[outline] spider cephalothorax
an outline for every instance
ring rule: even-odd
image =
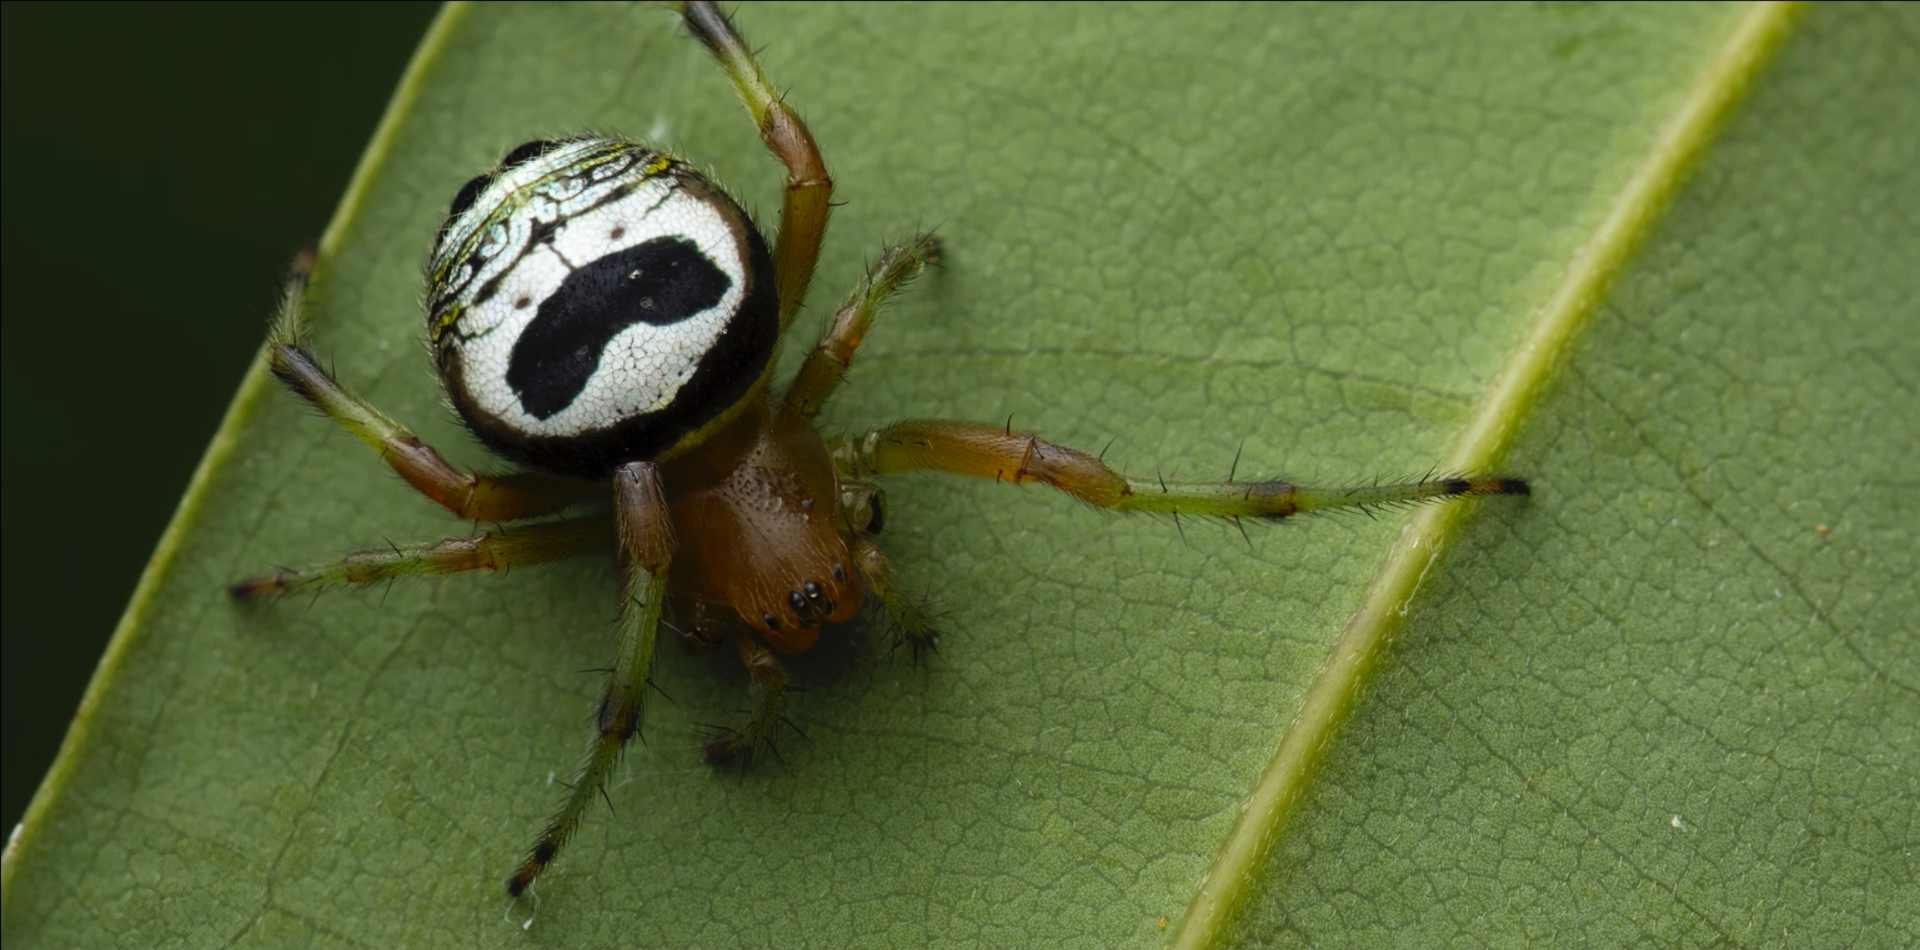
[[[824,625],[848,620],[871,594],[916,655],[934,642],[933,620],[899,586],[875,540],[883,523],[880,490],[869,480],[919,468],[1054,487],[1086,503],[1113,510],[1271,520],[1318,509],[1409,503],[1470,494],[1526,494],[1525,481],[1494,477],[1450,477],[1320,490],[1279,480],[1196,482],[1130,479],[1088,454],[1001,426],[952,421],[894,421],[852,438],[823,436],[812,420],[843,379],[875,313],[938,253],[929,235],[884,250],[832,319],[792,382],[778,393],[768,382],[774,353],[807,291],[824,234],[832,184],[808,129],[774,92],[736,31],[709,3],[688,3],[683,18],[728,74],[788,176],[773,250],[733,199],[687,165],[639,143],[599,136],[528,142],[458,190],[428,263],[427,332],[451,404],[482,443],[528,471],[502,477],[463,472],[321,368],[305,338],[306,259],[296,266],[268,350],[272,371],[293,391],[369,444],[412,486],[459,517],[493,528],[471,536],[355,553],[334,562],[264,575],[233,585],[236,598],[415,575],[491,570],[613,550],[625,565],[618,647],[587,760],[567,799],[506,887],[518,896],[553,860],[598,794],[625,743],[637,732],[663,610],[674,599],[704,635],[716,622],[726,627],[759,697],[747,722],[707,743],[710,762],[750,755],[780,724],[788,674],[775,654],[812,648]]]

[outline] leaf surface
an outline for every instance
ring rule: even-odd
[[[613,565],[588,562],[249,608],[224,599],[233,578],[372,542],[456,532],[347,436],[309,417],[258,374],[243,388],[6,863],[5,932],[18,944],[1150,945],[1167,941],[1225,848],[1254,827],[1268,844],[1193,938],[1224,943],[1911,943],[1916,933],[1916,506],[1920,452],[1916,94],[1920,18],[1909,8],[1816,8],[1794,28],[1675,205],[1638,226],[1645,240],[1533,394],[1511,406],[1512,470],[1537,479],[1530,503],[1486,502],[1459,519],[1350,722],[1311,736],[1328,750],[1307,794],[1247,825],[1240,817],[1374,581],[1403,560],[1407,515],[1324,517],[1240,535],[1228,526],[1107,517],[1043,492],[917,475],[890,481],[887,548],[910,585],[936,596],[952,631],[941,654],[917,670],[869,622],[795,665],[804,684],[783,758],[737,776],[700,765],[694,726],[738,716],[745,682],[731,663],[664,650],[648,727],[608,799],[542,884],[532,926],[497,890],[573,768],[616,612]],[[1478,14],[1447,8],[744,7],[738,22],[821,140],[841,198],[810,309],[824,313],[882,243],[937,225],[949,254],[876,328],[828,421],[848,428],[905,416],[1007,419],[1139,471],[1199,477],[1258,472],[1324,481],[1415,474],[1447,459],[1690,95],[1754,12],[1742,6],[1552,7]],[[589,128],[645,136],[700,162],[770,219],[781,178],[712,62],[651,7],[453,8],[428,41],[330,236],[314,309],[320,347],[349,383],[466,465],[488,462],[448,417],[419,348],[418,263],[454,189],[519,141]]]

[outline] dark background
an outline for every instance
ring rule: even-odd
[[[6,4],[0,7],[0,163],[4,280],[0,285],[0,500],[0,635],[4,740],[0,745],[0,829],[17,823],[57,749],[97,660],[263,334],[281,272],[295,250],[318,239],[416,44],[436,11],[435,4]]]

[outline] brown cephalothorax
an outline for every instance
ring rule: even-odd
[[[428,262],[427,333],[452,407],[488,448],[527,470],[503,477],[464,472],[321,368],[306,339],[305,292],[311,257],[297,261],[267,350],[272,372],[294,392],[373,447],[408,484],[458,517],[491,527],[472,536],[354,553],[332,562],[250,578],[230,588],[237,599],[410,576],[500,569],[613,550],[624,566],[618,644],[586,761],[564,803],[506,886],[517,897],[554,860],[602,789],[626,742],[638,732],[662,613],[672,606],[689,643],[712,644],[730,634],[758,698],[746,723],[712,737],[704,752],[713,763],[749,758],[781,725],[788,675],[778,656],[811,649],[825,626],[851,619],[871,594],[916,658],[936,641],[934,618],[901,588],[876,539],[886,520],[878,479],[909,470],[936,470],[1015,483],[1044,483],[1101,509],[1272,521],[1315,509],[1376,507],[1479,494],[1527,494],[1519,478],[1448,476],[1325,490],[1272,479],[1185,482],[1127,477],[1091,455],[998,425],[922,420],[882,424],[856,437],[824,437],[813,419],[842,381],[877,311],[939,253],[930,234],[885,249],[837,312],[790,385],[771,386],[772,359],[801,304],[819,258],[833,185],[807,127],[775,92],[735,29],[708,2],[678,5],[688,27],[719,61],[788,176],[772,249],[733,198],[684,163],[637,142],[594,136],[528,141],[458,189]]]

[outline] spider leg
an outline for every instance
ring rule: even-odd
[[[706,762],[715,765],[748,760],[761,744],[769,742],[782,720],[780,712],[788,686],[788,673],[783,664],[768,650],[743,633],[734,639],[741,660],[751,677],[758,701],[746,724],[738,729],[721,728],[703,749]]]
[[[785,103],[766,78],[743,38],[714,4],[707,2],[674,3],[691,31],[719,61],[755,121],[769,150],[787,167],[788,176],[773,256],[783,332],[797,313],[812,278],[828,220],[833,185],[815,141],[803,120]]]
[[[518,897],[554,859],[590,808],[626,744],[638,731],[666,590],[666,580],[673,547],[668,510],[655,464],[631,461],[614,474],[615,516],[627,568],[616,655],[606,691],[597,708],[595,736],[566,801],[540,836],[525,861],[505,885],[509,896]]]
[[[896,645],[903,644],[909,647],[917,664],[924,653],[934,648],[938,637],[933,615],[922,605],[900,590],[891,563],[870,539],[858,536],[849,543],[853,559],[869,591],[877,597],[898,631]]]
[[[251,599],[315,588],[344,585],[364,585],[402,577],[439,575],[478,570],[494,571],[545,562],[607,549],[613,540],[610,520],[603,516],[500,528],[475,536],[352,552],[340,559],[293,569],[284,569],[235,583],[228,591],[236,599]]]
[[[1006,428],[967,422],[916,420],[875,427],[857,440],[841,438],[832,445],[836,464],[845,477],[863,478],[916,470],[937,470],[1021,484],[1043,482],[1093,506],[1114,510],[1236,518],[1281,519],[1301,512],[1337,508],[1372,508],[1478,494],[1529,494],[1524,480],[1502,477],[1429,477],[1340,488],[1315,488],[1275,479],[1247,481],[1201,482],[1131,478],[1115,471],[1094,456]]]
[[[907,244],[887,247],[835,315],[814,349],[810,352],[785,396],[787,404],[806,417],[813,418],[849,372],[850,364],[875,315],[893,295],[939,255],[939,244],[931,234],[922,235]]]
[[[363,398],[342,386],[315,358],[308,345],[305,306],[306,289],[313,261],[310,253],[300,255],[292,268],[268,343],[269,366],[276,377],[300,397],[379,452],[383,460],[412,487],[460,518],[476,521],[508,521],[557,512],[602,490],[599,486],[551,476],[528,473],[496,477],[456,470],[435,450]]]

